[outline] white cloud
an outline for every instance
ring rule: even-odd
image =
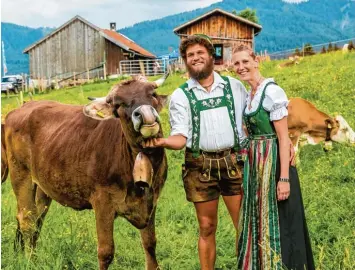
[[[52,27],[58,27],[76,15],[79,15],[101,28],[109,28],[109,22],[117,22],[117,28],[129,26],[142,21],[156,19],[166,16],[207,6],[222,0],[182,0],[178,1],[156,0],[65,0],[3,0],[1,4],[1,21],[14,23],[31,27],[39,27],[43,26]]]

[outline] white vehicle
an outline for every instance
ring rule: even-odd
[[[7,76],[3,76],[1,82],[1,92],[7,92],[7,91],[11,92],[18,93],[19,89],[21,89],[22,85],[22,76],[18,75],[9,75]]]

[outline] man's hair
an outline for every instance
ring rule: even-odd
[[[200,34],[196,34],[194,35],[188,36],[188,37],[181,41],[181,43],[179,47],[180,52],[180,56],[185,60],[186,60],[186,51],[189,46],[193,45],[198,44],[205,47],[210,55],[214,57],[214,51],[215,53],[214,47],[209,37],[205,35]]]
[[[239,44],[238,46],[233,49],[233,54],[239,52],[246,51],[255,61],[256,57],[256,56],[251,47],[245,44]]]

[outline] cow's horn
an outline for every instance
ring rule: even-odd
[[[139,187],[151,187],[152,183],[153,173],[153,168],[151,163],[149,159],[146,155],[141,152],[137,155],[134,165],[133,172],[133,177],[135,185]]]
[[[159,79],[153,82],[155,83],[152,83],[156,86],[154,87],[157,88],[161,86],[169,75],[169,72],[165,73],[167,74],[163,74],[165,75]]]
[[[92,101],[101,102],[106,102],[106,97],[101,97],[97,98],[99,97],[94,97],[88,96],[87,99]]]

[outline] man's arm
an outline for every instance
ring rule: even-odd
[[[177,134],[179,135],[174,135],[170,136],[167,138],[157,138],[149,139],[142,143],[143,148],[150,148],[163,147],[169,149],[176,150],[180,150],[184,148],[186,144],[187,139],[183,135]]]

